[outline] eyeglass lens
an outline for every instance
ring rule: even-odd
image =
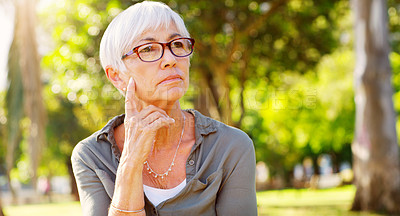
[[[163,47],[161,44],[157,43],[152,43],[141,46],[137,51],[138,53],[140,58],[144,61],[153,61],[158,59],[162,57],[163,51]],[[171,41],[171,52],[176,56],[180,57],[184,57],[192,53],[192,44],[190,40],[188,39],[179,39],[177,40]]]

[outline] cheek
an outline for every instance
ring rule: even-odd
[[[149,91],[149,86],[148,81],[144,76],[140,75],[136,75],[135,77],[134,75],[134,79],[136,84],[136,90],[138,94],[144,94],[144,93]]]
[[[184,92],[186,93],[188,91],[190,82],[188,78],[185,83],[185,91]]]
[[[181,69],[187,77],[188,79],[189,75],[190,65],[190,61],[191,60],[187,59],[186,60],[182,62],[181,67]]]
[[[185,89],[186,87],[185,92],[186,92],[189,86],[190,80],[190,60],[188,59],[182,66],[182,71],[184,72],[185,78]]]
[[[145,74],[149,74],[145,67],[135,66],[137,67],[131,67],[130,70],[130,74],[133,78],[135,81],[137,86],[141,88],[147,88],[145,87],[149,85],[148,84],[149,80],[151,80],[151,76],[150,78]]]

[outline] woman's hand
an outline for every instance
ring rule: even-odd
[[[174,119],[169,117],[165,111],[155,106],[151,105],[146,107],[139,112],[137,109],[139,102],[135,95],[136,87],[134,80],[130,78],[127,88],[125,103],[125,120],[124,124],[125,128],[125,138],[124,145],[120,161],[121,165],[129,166],[134,166],[138,163],[142,163],[146,161],[154,143],[155,136],[159,128],[175,123]]]
[[[142,175],[143,165],[151,151],[157,130],[164,126],[168,126],[175,122],[174,119],[170,118],[165,111],[157,107],[151,105],[146,107],[139,112],[137,108],[140,102],[135,95],[135,82],[131,77],[127,88],[125,104],[125,120],[124,124],[125,130],[125,138],[119,165],[117,172],[115,188],[111,207],[109,211],[109,215],[125,215],[129,211],[133,211],[137,212],[137,215],[145,215],[145,213],[142,209],[144,208],[144,201]],[[127,210],[124,213],[117,209]]]

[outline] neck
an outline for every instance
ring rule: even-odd
[[[177,144],[178,144],[177,140],[179,141],[184,125],[184,114],[180,108],[179,105],[177,108],[168,110],[164,110],[167,112],[168,116],[174,119],[175,121],[176,122],[168,127],[164,127],[158,130],[157,134],[156,135],[156,141],[153,148],[153,151],[155,151],[163,149],[171,149],[169,148],[175,149]]]
[[[181,109],[179,101],[177,101],[173,104],[168,105],[159,107],[165,111],[169,117],[174,119],[175,123],[172,124],[168,127],[163,127],[158,130],[155,138],[155,142],[153,148],[153,153],[161,150],[176,149],[176,147],[180,138],[182,130],[184,126],[184,114]],[[140,108],[144,108],[150,104],[141,104]],[[139,112],[142,109],[138,109]]]

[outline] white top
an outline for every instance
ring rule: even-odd
[[[168,199],[173,197],[179,193],[186,185],[186,179],[185,177],[184,181],[177,186],[173,188],[169,189],[161,189],[143,185],[143,188],[144,192],[151,203],[153,203],[155,207],[156,206],[162,202]]]

